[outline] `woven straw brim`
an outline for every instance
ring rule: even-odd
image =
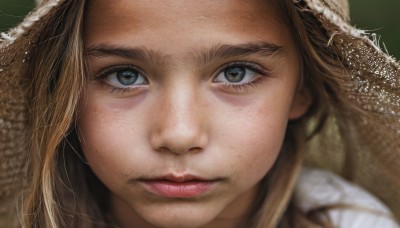
[[[379,49],[378,44],[370,40],[365,32],[355,29],[347,23],[348,17],[348,8],[347,1],[341,0],[305,0],[312,11],[332,37],[329,45],[334,45],[339,48],[344,59],[344,64],[350,69],[340,89],[343,93],[341,98],[346,100],[362,111],[344,110],[346,119],[352,132],[357,132],[358,143],[354,146],[352,155],[356,158],[353,168],[353,181],[359,184],[377,196],[388,205],[399,220],[400,218],[400,149],[400,70],[399,63]],[[34,44],[37,35],[43,28],[46,18],[51,17],[62,1],[48,0],[37,9],[21,25],[8,34],[4,34],[0,44],[0,175],[0,218],[11,211],[10,206],[26,184],[25,181],[27,164],[23,163],[29,155],[26,146],[29,137],[27,133],[29,124],[25,102],[27,96],[24,83],[29,83],[21,79],[27,67],[27,54]],[[310,143],[307,158],[307,164],[333,170],[339,174],[346,154],[342,145],[341,133],[337,127],[337,119],[332,118],[324,132]]]
[[[351,166],[351,179],[377,196],[388,205],[399,221],[400,217],[400,103],[400,65],[395,59],[382,52],[373,35],[371,40],[368,34],[351,26],[346,22],[347,17],[333,6],[339,6],[329,1],[306,0],[308,5],[332,37],[329,44],[338,47],[344,59],[343,65],[349,70],[340,89],[343,93],[341,99],[345,100],[352,104],[354,108],[342,112],[348,127],[347,132],[341,132],[337,127],[337,121],[344,121],[332,118],[324,132],[313,141],[309,146],[308,164],[324,168],[328,168],[340,174],[342,166]],[[355,134],[354,145],[350,145],[353,159],[352,164],[344,164],[345,159],[350,156],[343,151],[350,148],[344,148],[340,136],[346,133]]]

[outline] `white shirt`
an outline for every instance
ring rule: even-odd
[[[314,169],[303,168],[295,188],[294,197],[294,201],[297,206],[304,211],[308,211],[319,206],[342,204],[355,206],[356,208],[340,208],[328,210],[327,214],[335,227],[340,228],[398,228],[400,227],[394,220],[390,218],[390,210],[374,196],[357,186],[330,172]],[[381,213],[375,213],[367,210],[379,211]],[[361,209],[357,208],[365,208],[365,210]]]

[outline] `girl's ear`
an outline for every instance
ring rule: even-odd
[[[304,87],[301,89],[296,93],[291,106],[289,116],[289,120],[293,120],[297,119],[301,117],[306,113],[312,102],[312,100],[310,92],[307,88]]]

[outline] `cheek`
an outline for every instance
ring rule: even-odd
[[[125,180],[127,175],[130,171],[130,167],[140,166],[140,159],[133,159],[138,150],[133,150],[135,144],[140,145],[138,142],[142,137],[135,134],[141,130],[133,130],[140,127],[133,117],[128,118],[130,112],[123,113],[113,110],[102,103],[91,100],[87,103],[78,121],[78,127],[81,140],[81,146],[84,154],[91,168],[101,180],[111,186],[120,185],[121,180]]]
[[[225,111],[221,111],[220,113],[230,113],[231,118],[227,118],[215,121],[215,130],[216,134],[212,138],[216,140],[219,147],[218,151],[227,151],[226,157],[220,159],[225,159],[225,162],[231,166],[234,172],[237,177],[237,181],[244,185],[254,184],[264,177],[273,165],[281,149],[282,143],[285,135],[287,123],[287,115],[288,111],[287,104],[281,105],[274,102],[268,99],[263,101],[250,107],[245,107],[233,110],[229,112]]]

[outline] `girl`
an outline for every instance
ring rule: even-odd
[[[46,227],[337,227],[397,227],[395,219],[400,217],[399,171],[400,97],[399,65],[368,39],[365,33],[348,25],[347,1],[237,0],[172,1],[150,0],[46,0],[19,26],[2,36],[0,64],[1,87],[0,138],[1,172],[0,176],[1,226]]]

